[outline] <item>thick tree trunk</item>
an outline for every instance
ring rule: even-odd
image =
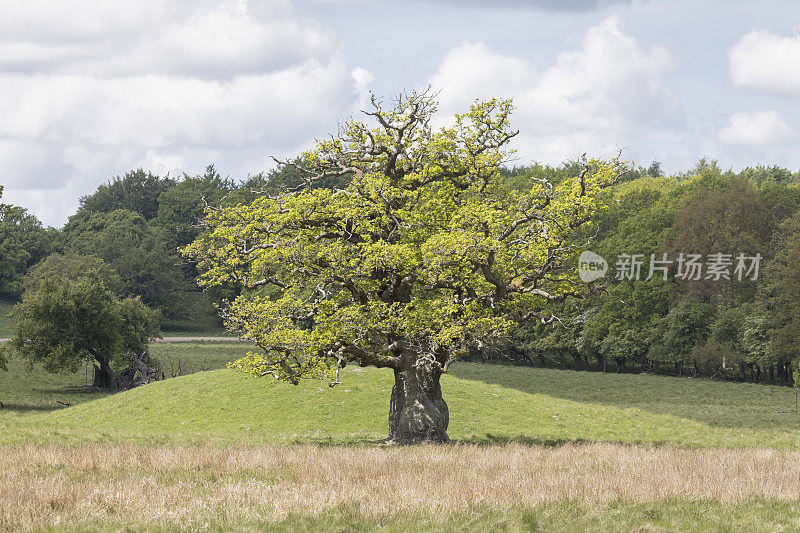
[[[93,386],[97,388],[111,388],[115,383],[113,371],[108,360],[100,358],[99,357],[98,362],[94,367],[94,377]]]
[[[450,441],[446,432],[449,422],[449,410],[442,396],[440,384],[441,369],[429,361],[412,357],[403,357],[401,367],[394,370],[395,382],[391,395],[389,421],[389,442],[400,444],[417,444],[425,442],[445,443]]]
[[[94,377],[93,386],[97,388],[113,388],[128,389],[137,386],[149,383],[151,370],[143,361],[144,355],[144,351],[133,358],[129,366],[117,375],[115,375],[108,360],[98,358],[94,368]]]

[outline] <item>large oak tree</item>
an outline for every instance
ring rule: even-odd
[[[236,282],[246,290],[224,309],[228,327],[259,347],[235,365],[256,376],[270,376],[296,384],[304,376],[338,381],[338,370],[349,363],[392,369],[396,380],[390,399],[389,441],[401,443],[447,442],[448,409],[440,390],[440,377],[460,354],[506,332],[514,322],[534,319],[552,321],[542,310],[547,302],[582,295],[593,289],[577,281],[574,258],[580,247],[576,236],[602,206],[599,191],[620,176],[618,165],[585,160],[578,174],[555,185],[540,180],[523,192],[505,185],[498,168],[510,156],[509,142],[517,133],[510,128],[511,102],[495,100],[475,103],[468,113],[456,116],[451,126],[436,128],[431,124],[436,108],[434,96],[428,92],[400,95],[388,110],[375,97],[367,114],[373,126],[352,119],[341,127],[339,134],[321,142],[295,166],[303,175],[302,186],[244,204],[207,210],[208,231],[184,251],[199,264],[202,286]],[[338,176],[349,176],[348,186],[339,189],[315,188],[314,183]]]

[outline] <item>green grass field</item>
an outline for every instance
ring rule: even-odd
[[[152,349],[167,377],[177,369],[183,376],[112,395],[87,388],[92,371],[63,375],[29,373],[20,361],[12,361],[8,372],[0,375],[0,399],[4,404],[0,442],[46,441],[135,440],[150,442],[292,442],[369,443],[385,436],[388,400],[393,381],[391,370],[347,367],[341,385],[330,389],[325,382],[306,381],[297,386],[252,378],[223,367],[249,349],[244,343],[156,343]],[[800,416],[794,409],[794,390],[783,387],[643,375],[618,375],[535,368],[459,363],[442,380],[444,395],[451,409],[450,438],[467,442],[502,442],[513,440],[534,443],[554,443],[571,441],[672,444],[682,446],[748,447],[761,446],[800,449]]]
[[[800,507],[792,502],[761,500],[732,503],[722,503],[711,500],[668,499],[663,501],[637,503],[619,502],[601,505],[570,501],[538,505],[533,507],[504,509],[481,505],[471,512],[436,512],[404,511],[375,517],[362,515],[357,505],[347,505],[320,513],[293,513],[279,521],[268,521],[245,517],[234,522],[221,513],[206,521],[188,528],[154,524],[148,521],[122,521],[111,513],[110,517],[84,522],[74,526],[52,525],[33,529],[40,532],[133,531],[168,532],[191,531],[242,531],[246,532],[277,531],[296,533],[316,533],[325,531],[398,533],[417,532],[460,533],[465,531],[488,532],[540,532],[583,533],[588,531],[600,533],[639,532],[767,532],[800,530]]]

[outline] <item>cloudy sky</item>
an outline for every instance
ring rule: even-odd
[[[269,155],[291,156],[335,130],[338,122],[358,113],[369,90],[381,96],[432,85],[438,91],[442,114],[464,111],[474,98],[514,97],[518,161],[556,163],[585,153],[605,157],[623,147],[624,157],[645,165],[657,159],[668,172],[690,169],[701,156],[716,158],[724,169],[763,163],[800,169],[800,10],[795,1],[695,0],[250,0],[139,0],[135,2],[60,0],[0,0],[0,182],[5,188],[3,200],[27,207],[49,225],[60,226],[77,207],[78,199],[112,177],[138,167],[176,177],[201,173],[206,164],[214,163],[222,174],[238,179],[270,168]]]

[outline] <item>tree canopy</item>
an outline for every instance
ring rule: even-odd
[[[0,296],[7,298],[17,298],[22,292],[22,284],[24,276],[28,269],[48,255],[53,249],[55,239],[54,230],[43,228],[40,221],[21,207],[7,204],[0,204]],[[4,188],[0,185],[0,197]]]
[[[184,292],[191,286],[178,264],[179,260],[176,249],[169,244],[169,238],[164,229],[147,221],[137,212],[124,209],[118,209],[111,212],[94,214],[87,219],[73,222],[67,235],[67,247],[71,252],[99,257],[119,274],[126,295],[141,297],[144,303],[160,311],[168,318],[179,317],[185,312]]]
[[[97,190],[92,194],[81,198],[79,211],[69,220],[85,218],[98,213],[108,213],[121,209],[137,212],[147,220],[153,219],[158,213],[160,195],[171,188],[176,184],[175,180],[167,177],[163,178],[141,169],[136,169],[99,186]]]

